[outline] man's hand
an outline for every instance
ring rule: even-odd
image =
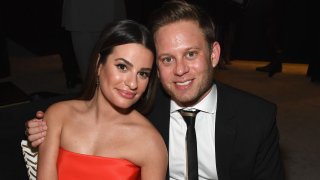
[[[36,147],[40,145],[44,140],[46,135],[47,126],[45,122],[43,121],[44,113],[45,112],[39,111],[36,113],[36,117],[32,119],[27,121],[25,124],[26,128],[26,134],[28,137],[28,139],[31,143],[32,147]]]

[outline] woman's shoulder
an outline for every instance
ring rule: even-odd
[[[137,127],[147,131],[154,132],[156,130],[154,126],[152,124],[149,119],[137,111],[134,111],[132,115],[130,119],[131,119],[130,121],[136,125],[137,125]]]
[[[57,111],[68,111],[80,109],[84,104],[84,101],[80,100],[65,100],[67,101],[62,101],[54,103],[55,104],[50,105],[46,111],[46,112]]]
[[[139,113],[137,113],[135,118],[138,118],[136,119],[135,119],[138,125],[139,132],[140,137],[144,139],[140,142],[147,142],[154,143],[154,145],[164,145],[164,141],[163,141],[162,137],[158,131],[150,121],[150,120],[146,118],[146,117]]]
[[[56,118],[54,119],[63,119],[63,117],[68,116],[69,116],[80,109],[84,106],[84,101],[78,100],[67,100],[65,101],[61,101],[53,104],[49,106],[45,112],[45,117],[49,117],[47,119],[53,116]]]
[[[143,158],[139,159],[143,161],[149,160],[152,161],[152,160],[159,161],[165,161],[166,158],[167,160],[167,151],[165,143],[161,135],[158,131],[148,119],[139,113],[138,113],[135,120],[137,123],[135,132],[136,132],[134,137],[137,149],[139,153],[137,156],[142,155]],[[140,162],[140,164],[145,164],[142,162]]]

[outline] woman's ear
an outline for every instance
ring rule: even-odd
[[[213,42],[211,46],[211,53],[210,57],[211,63],[213,68],[216,67],[219,61],[220,57],[221,49],[220,44],[216,41],[217,42]]]

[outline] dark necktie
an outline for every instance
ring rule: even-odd
[[[197,149],[197,143],[195,127],[195,122],[196,116],[199,111],[200,110],[192,111],[179,110],[180,113],[185,121],[187,125],[186,139],[187,159],[187,170],[188,176],[187,174],[188,180],[198,180],[198,168]]]

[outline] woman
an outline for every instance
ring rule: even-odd
[[[156,84],[156,75],[154,61],[154,45],[148,30],[143,26],[132,21],[126,20],[110,24],[102,33],[94,51],[84,92],[81,100],[73,100],[56,103],[48,108],[44,119],[49,127],[47,132],[46,141],[39,146],[38,179],[69,179],[114,179],[164,179],[167,168],[167,151],[164,143],[159,133],[141,113],[148,109],[151,105]]]

